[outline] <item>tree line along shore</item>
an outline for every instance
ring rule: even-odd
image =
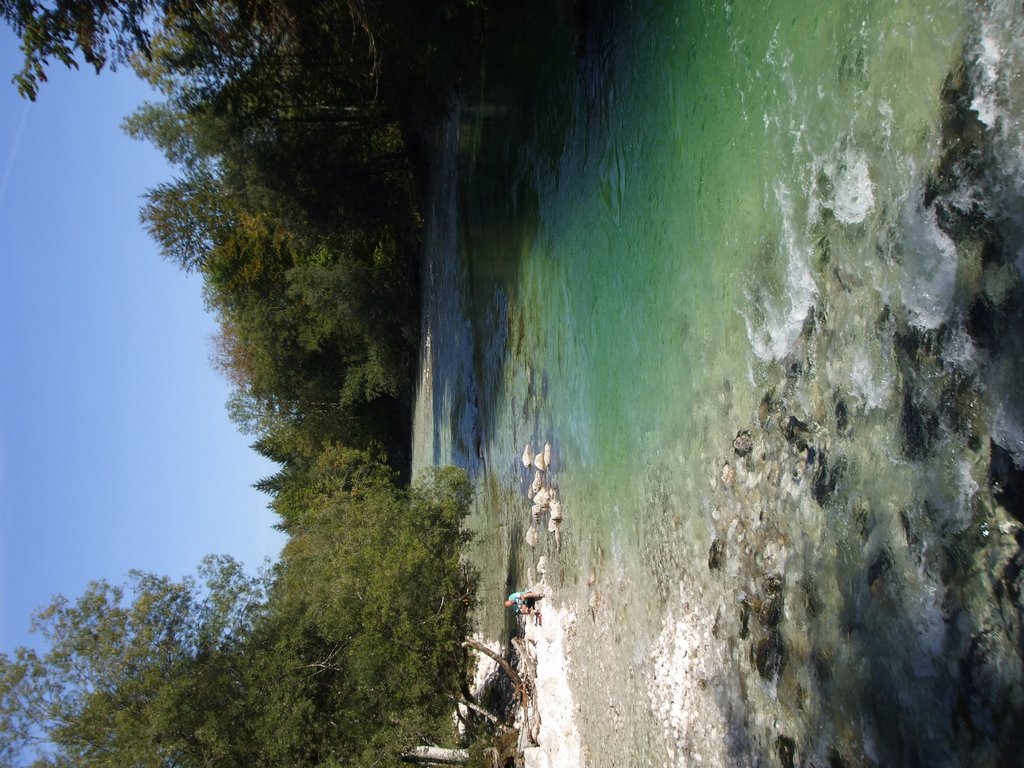
[[[57,598],[33,618],[44,650],[22,648],[0,658],[0,764],[48,766],[289,766],[392,765],[417,744],[455,744],[454,703],[466,697],[470,617],[476,598],[476,573],[463,557],[473,486],[460,469],[437,469],[412,483],[410,464],[412,390],[418,355],[420,306],[418,265],[429,129],[474,69],[494,18],[485,0],[387,0],[371,4],[356,0],[129,0],[71,0],[52,3],[2,2],[0,12],[22,42],[26,66],[13,78],[22,95],[33,100],[45,86],[47,66],[132,69],[162,96],[125,119],[126,132],[161,149],[176,175],[147,192],[139,216],[166,259],[202,277],[205,301],[220,322],[211,361],[233,383],[230,417],[278,471],[258,482],[288,538],[278,563],[254,577],[229,557],[209,557],[183,582],[135,572],[124,586],[94,581],[78,599]],[[485,743],[491,727],[475,725],[467,737]]]

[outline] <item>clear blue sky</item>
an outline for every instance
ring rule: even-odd
[[[276,558],[283,543],[264,496],[250,486],[275,468],[249,449],[250,438],[237,434],[223,407],[231,388],[209,365],[209,339],[216,325],[203,308],[200,279],[162,260],[137,219],[142,194],[173,173],[156,150],[123,135],[120,121],[152,94],[131,72],[68,72],[54,65],[34,104],[21,99],[9,78],[21,68],[17,39],[0,24],[0,420],[0,652],[36,642],[27,632],[30,614],[57,593],[76,597],[93,578],[122,583],[132,567],[179,578],[192,572],[205,553],[230,553],[253,571],[265,557]]]

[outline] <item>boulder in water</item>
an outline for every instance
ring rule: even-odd
[[[531,446],[528,442],[524,449],[522,456],[522,460],[524,467],[529,468],[533,462],[534,456]]]
[[[714,570],[719,570],[723,567],[725,542],[720,538],[715,538],[711,545],[709,550],[708,565],[709,569]]]
[[[733,442],[734,453],[741,457],[749,455],[753,449],[753,439],[749,430],[741,430],[737,435]]]
[[[531,499],[542,489],[544,480],[543,473],[537,471],[532,482],[528,495]]]
[[[996,499],[1013,518],[1024,523],[1024,470],[1017,466],[1013,454],[1008,450],[994,441],[990,439],[990,453],[989,482],[992,487]]]
[[[735,479],[735,470],[731,464],[727,463],[722,467],[721,474],[721,482],[725,488],[731,488]]]
[[[550,502],[550,515],[552,520],[559,521],[562,519],[562,514],[559,501],[556,499]]]

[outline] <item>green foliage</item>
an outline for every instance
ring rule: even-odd
[[[213,559],[200,566],[199,581],[176,582],[136,572],[124,588],[96,582],[74,604],[60,598],[38,615],[35,626],[49,644],[43,656],[26,649],[0,659],[0,763],[13,764],[41,743],[40,765],[286,766],[389,763],[387,757],[423,739],[451,739],[451,697],[458,694],[464,665],[462,648],[477,580],[461,559],[472,486],[457,470],[438,470],[410,489],[408,483],[413,374],[419,339],[419,190],[424,189],[420,128],[447,108],[447,99],[474,58],[485,7],[475,0],[388,0],[369,4],[354,0],[62,0],[51,4],[0,0],[0,14],[21,38],[26,64],[14,81],[33,100],[51,59],[70,67],[129,65],[163,94],[164,102],[144,105],[124,123],[128,135],[154,143],[177,169],[177,177],[148,191],[140,218],[166,258],[203,278],[206,303],[220,321],[212,361],[233,382],[230,415],[279,470],[260,481],[290,538],[272,577],[249,580],[232,560]]]
[[[198,579],[172,580],[135,571],[125,587],[95,582],[74,603],[60,597],[36,615],[33,627],[47,641],[45,654],[19,648],[14,657],[0,656],[0,760],[15,766],[39,746],[42,764],[88,766],[314,766],[332,763],[378,764],[421,740],[452,740],[451,701],[459,692],[464,665],[462,647],[477,580],[460,558],[467,535],[462,526],[472,497],[471,483],[459,469],[439,470],[410,490],[395,485],[393,471],[370,453],[332,446],[322,452],[312,472],[307,507],[275,571],[250,579],[231,558],[207,558],[199,568]]]
[[[33,618],[33,631],[42,634],[47,650],[43,655],[19,648],[14,658],[0,657],[0,709],[3,719],[0,731],[0,754],[11,764],[40,742],[55,746],[55,764],[127,766],[192,763],[214,752],[229,750],[230,724],[243,703],[230,694],[238,683],[236,667],[247,638],[262,618],[268,584],[265,577],[248,578],[231,558],[207,558],[199,568],[200,584],[190,579],[181,582],[134,571],[126,588],[96,581],[73,603],[60,596]]]

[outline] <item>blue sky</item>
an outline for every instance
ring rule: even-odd
[[[70,72],[54,65],[34,104],[20,98],[9,78],[21,68],[17,39],[0,25],[0,428],[0,653],[36,642],[27,632],[30,614],[58,593],[76,597],[93,578],[122,583],[132,567],[176,577],[191,574],[205,553],[229,553],[253,569],[266,557],[276,558],[283,542],[265,497],[250,486],[275,468],[248,448],[251,439],[237,433],[223,408],[231,388],[209,365],[209,340],[216,323],[203,307],[200,279],[163,260],[137,220],[142,194],[173,173],[154,148],[127,138],[119,128],[124,117],[153,95],[131,72]]]

